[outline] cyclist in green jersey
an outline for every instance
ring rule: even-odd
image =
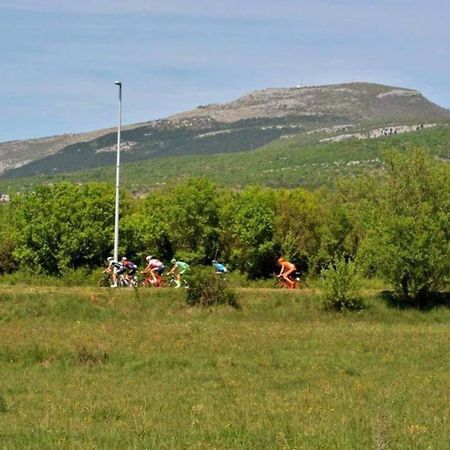
[[[183,276],[188,272],[189,272],[189,265],[186,263],[182,261],[177,261],[174,257],[171,261],[172,265],[172,267],[168,274],[171,275],[175,275],[176,283],[176,288],[180,288],[182,283]]]

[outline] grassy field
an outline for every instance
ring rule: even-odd
[[[73,449],[122,449],[126,448],[185,449],[448,449],[450,426],[450,311],[444,308],[427,311],[401,310],[387,306],[376,292],[366,294],[369,307],[358,313],[335,314],[320,311],[317,293],[308,289],[296,292],[267,289],[240,289],[237,295],[242,309],[222,308],[204,310],[185,306],[182,292],[174,290],[120,291],[79,288],[2,286],[0,292],[0,448]]]

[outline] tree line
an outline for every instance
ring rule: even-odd
[[[271,189],[253,186],[237,191],[219,186],[206,178],[190,178],[164,186],[142,198],[136,198],[125,192],[121,192],[120,223],[120,254],[143,264],[146,255],[153,254],[167,262],[174,256],[192,264],[209,264],[213,258],[220,258],[232,269],[241,271],[251,278],[269,277],[274,273],[277,256],[284,255],[306,273],[315,274],[334,261],[344,258],[353,262],[365,276],[381,276],[404,297],[414,299],[448,286],[450,269],[450,170],[448,163],[432,157],[425,149],[415,149],[407,152],[387,152],[384,157],[384,170],[378,174],[340,180],[333,189]],[[103,265],[112,252],[114,212],[114,189],[109,183],[74,184],[63,182],[55,184],[38,186],[33,192],[12,195],[10,203],[0,207],[0,272],[6,273],[25,269],[48,275],[60,276],[70,270],[82,268],[93,270]]]

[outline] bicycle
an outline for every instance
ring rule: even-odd
[[[134,275],[130,278],[126,277],[125,274],[119,274],[118,285],[118,286],[123,287],[125,287],[138,288],[140,284],[138,277]]]
[[[104,273],[103,273],[101,277],[97,283],[97,286],[101,288],[106,287],[110,287],[113,285],[113,281],[112,274]]]
[[[131,287],[136,288],[141,286],[141,283],[136,274],[129,278],[123,273],[117,273],[116,275],[117,281],[117,285],[115,284],[113,274],[110,272],[104,272],[101,277],[97,283],[98,287]]]
[[[282,277],[277,277],[276,287],[282,288],[293,289],[297,289],[301,287],[299,272],[295,272],[293,277],[289,277],[289,278],[294,284],[292,285],[287,282],[287,280]]]
[[[163,278],[160,274],[156,274],[156,281],[154,281],[152,276],[148,275],[142,282],[142,287],[151,287],[160,288],[165,286],[165,282]]]
[[[177,281],[176,277],[171,277],[169,280],[169,287],[173,287],[176,288],[177,286]],[[183,288],[189,288],[188,282],[183,278],[181,278],[180,281],[180,287]]]

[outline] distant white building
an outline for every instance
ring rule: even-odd
[[[10,201],[10,197],[9,194],[0,194],[0,202],[5,203]]]

